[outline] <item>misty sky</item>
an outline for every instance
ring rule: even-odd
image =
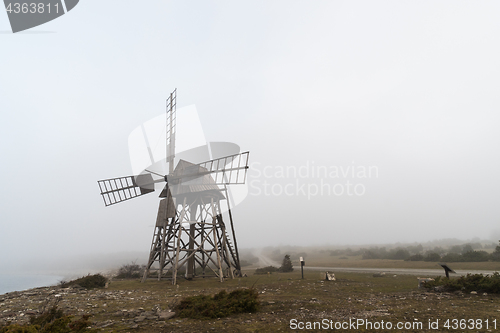
[[[7,14],[0,10],[0,131],[1,135],[0,268],[75,255],[149,250],[160,192],[105,208],[96,180],[132,174],[127,142],[130,132],[142,123],[164,112],[167,95],[177,87],[178,107],[196,105],[207,141],[230,141],[250,152],[249,197],[233,210],[239,247],[252,247],[272,245],[357,244],[423,241],[442,238],[499,239],[500,105],[500,3],[491,1],[178,1],[134,2],[82,0],[71,12],[51,22],[22,33],[11,34]]]

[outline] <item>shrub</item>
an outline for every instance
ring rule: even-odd
[[[121,267],[120,268],[116,277],[118,278],[125,279],[132,279],[141,278],[145,270],[145,265],[140,266],[134,262],[129,263],[131,264],[126,264]]]
[[[233,314],[242,313],[253,313],[258,311],[260,304],[257,291],[253,289],[237,289],[229,293],[223,290],[212,297],[207,295],[199,295],[185,298],[178,304],[173,307],[173,309],[179,317],[184,318],[202,319],[226,317]]]
[[[60,285],[61,287],[66,288],[72,286],[80,286],[86,289],[98,288],[102,288],[105,287],[107,280],[103,275],[99,274],[91,275],[89,273],[89,275],[82,277],[78,279],[67,282],[62,282]]]
[[[280,272],[292,272],[293,270],[293,265],[290,258],[290,255],[287,254],[283,259],[281,267],[279,269]]]
[[[255,274],[267,274],[268,272],[270,273],[278,271],[278,268],[277,268],[273,266],[266,266],[268,267],[260,268],[256,269]]]
[[[481,274],[467,274],[466,276],[462,276],[457,279],[451,279],[439,277],[436,278],[435,281],[431,281],[424,284],[425,287],[429,288],[433,288],[437,286],[443,286],[444,290],[451,291],[457,290],[461,290],[466,292],[475,291],[479,292],[496,293],[500,293],[500,274],[496,272],[490,276]]]
[[[13,324],[4,327],[0,327],[0,333],[28,333],[45,332],[49,333],[51,332],[55,333],[78,332],[82,333],[85,332],[96,332],[92,330],[87,329],[92,323],[89,321],[90,315],[83,315],[80,319],[73,321],[72,316],[64,314],[62,310],[58,309],[56,304],[46,312],[44,311],[39,315],[30,317],[30,323],[25,325]]]

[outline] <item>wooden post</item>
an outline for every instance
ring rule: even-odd
[[[236,255],[237,263],[235,263],[237,267],[238,273],[240,277],[242,276],[241,272],[241,268],[239,255],[236,238],[233,221],[232,217],[232,213],[230,207],[230,203],[229,201],[230,199],[228,195],[227,187],[228,186],[224,185],[226,195],[226,199],[228,207],[228,211],[231,227],[231,228],[233,239]]]
[[[174,267],[172,284],[175,285],[176,283],[177,272],[178,266],[180,249],[180,245],[182,229],[182,222],[184,218],[185,212],[186,201],[186,197],[184,197],[184,199],[181,213],[179,219],[178,223],[179,227],[177,242],[177,246],[175,260],[175,265]]]
[[[158,281],[160,281],[163,273],[163,269],[165,265],[166,248],[165,248],[167,244],[165,243],[166,241],[168,219],[167,214],[168,198],[164,199],[160,202],[164,205],[163,220],[161,221],[162,227],[161,225],[162,230],[161,245],[158,276]]]
[[[225,251],[225,255],[227,259],[228,263],[229,271],[231,279],[234,279],[234,275],[231,262],[231,258],[229,253],[228,244],[225,226],[223,222],[220,225],[222,231],[223,243],[223,250]],[[220,221],[222,221],[222,216],[220,206],[220,201],[217,201],[217,204],[218,212],[220,215]]]
[[[217,218],[213,201],[213,198],[211,198],[212,215],[213,223],[212,227],[213,235],[214,246],[215,246],[218,264],[219,268],[219,272],[220,282],[223,282],[223,273],[221,259],[218,247],[218,244],[217,237],[215,229],[216,229],[216,220]]]
[[[194,269],[195,259],[193,253],[194,248],[195,228],[196,227],[195,223],[191,223],[193,224],[190,224],[189,239],[189,249],[188,254],[190,257],[187,263],[187,267],[186,276],[187,279],[192,279],[195,273]],[[197,203],[194,203],[194,204],[190,206],[190,221],[196,221]]]

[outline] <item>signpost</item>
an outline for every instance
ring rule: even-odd
[[[304,259],[302,258],[304,257],[300,257],[301,271],[302,275],[302,279],[304,279],[303,266],[304,268],[305,263]]]

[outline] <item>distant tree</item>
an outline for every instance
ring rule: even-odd
[[[362,255],[362,259],[378,259],[378,257],[377,253],[374,252],[376,251],[370,250],[365,250]]]
[[[493,261],[500,261],[500,252],[494,252],[490,254],[490,259]]]
[[[330,256],[334,256],[341,255],[345,252],[339,249],[335,249],[335,250],[330,251]]]
[[[490,256],[491,260],[496,261],[500,261],[500,245],[499,243],[499,245],[497,245],[494,251]],[[500,240],[499,242],[500,243]]]
[[[470,245],[472,244],[465,244],[462,248],[461,254],[464,254],[468,252],[472,252],[473,250],[472,246]]]
[[[440,255],[442,255],[446,253],[446,250],[441,247],[437,246],[435,246],[432,251],[432,252],[436,253]]]
[[[439,261],[441,258],[442,257],[438,254],[434,252],[430,252],[424,256],[424,261],[428,261],[435,262]]]
[[[448,253],[455,253],[460,254],[462,251],[462,246],[458,245],[453,245],[455,246],[451,246],[448,250]]]
[[[354,255],[356,255],[352,252],[354,251],[350,248],[349,248],[345,249],[345,250],[344,254],[349,256]]]
[[[422,252],[423,252],[423,246],[420,244],[419,244],[415,246],[411,246],[407,247],[408,251],[413,255],[418,254]]]
[[[408,261],[422,261],[424,260],[424,256],[423,255],[418,253],[419,254],[415,254],[411,256],[407,259],[405,260]]]
[[[293,270],[293,266],[289,255],[288,254],[284,256],[281,267],[279,269],[280,272],[292,272]]]
[[[470,243],[471,247],[475,250],[479,249],[483,249],[483,245],[479,242],[474,242],[476,243]]]
[[[481,262],[488,261],[488,260],[490,256],[486,251],[469,251],[461,255],[463,259],[462,261],[469,262]]]
[[[398,248],[391,257],[393,257],[389,259],[401,260],[405,260],[409,258],[410,256],[410,252],[406,249],[402,248]]]

